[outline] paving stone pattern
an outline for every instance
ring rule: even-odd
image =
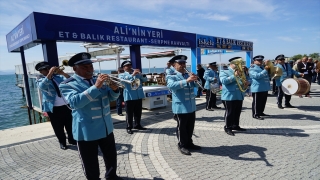
[[[273,116],[262,120],[253,119],[251,113],[251,105],[252,101],[251,97],[246,97],[243,104],[243,111],[241,115],[240,126],[248,130],[244,132],[237,132],[234,137],[227,135],[223,130],[224,122],[223,118],[224,110],[206,111],[203,104],[198,106],[197,117],[193,138],[194,144],[200,145],[202,149],[198,151],[191,151],[191,156],[182,155],[177,149],[176,122],[172,118],[172,114],[167,112],[143,115],[143,125],[147,127],[146,131],[134,131],[134,135],[130,135],[125,132],[125,122],[115,124],[115,134],[118,157],[118,163],[117,174],[124,179],[184,179],[188,180],[195,179],[284,179],[320,179],[320,116],[319,109],[320,86],[314,86],[311,94],[314,98],[299,98],[293,95],[291,103],[298,108],[292,109],[277,109],[275,96],[269,96],[265,112]],[[68,150],[60,150],[56,137],[51,137],[6,146],[0,149],[0,179],[72,179],[85,179],[81,166],[76,146],[69,146]],[[103,159],[100,153],[99,160],[102,179],[105,172]]]

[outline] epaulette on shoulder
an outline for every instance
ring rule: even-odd
[[[75,79],[72,77],[71,77],[67,79],[62,82],[61,83],[61,84],[65,84]]]
[[[254,68],[255,66],[253,64],[249,67],[251,68]]]

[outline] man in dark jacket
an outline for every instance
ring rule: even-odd
[[[304,74],[303,78],[307,80],[309,83],[311,87],[312,75],[312,70],[314,66],[314,64],[312,63],[307,62],[308,57],[303,57],[302,59],[302,63],[297,64],[298,72],[302,73]],[[305,97],[307,97],[311,98],[310,93],[309,91],[306,95],[305,93]],[[299,95],[300,98],[303,96]]]
[[[204,69],[201,65],[202,64],[198,64],[197,67],[197,76],[201,79],[202,83],[203,86],[205,82],[205,79],[203,78],[205,70]],[[199,98],[201,94],[202,90],[199,86],[198,88],[197,95],[196,97]]]

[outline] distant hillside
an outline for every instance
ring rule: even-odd
[[[0,75],[4,75],[15,74],[15,70],[1,70],[0,73]]]

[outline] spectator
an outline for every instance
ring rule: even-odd
[[[205,82],[205,79],[203,78],[205,70],[204,69],[201,65],[202,64],[198,64],[197,67],[197,75],[201,80],[203,86]],[[199,98],[201,94],[202,90],[200,87],[198,87],[197,96],[195,97]]]

